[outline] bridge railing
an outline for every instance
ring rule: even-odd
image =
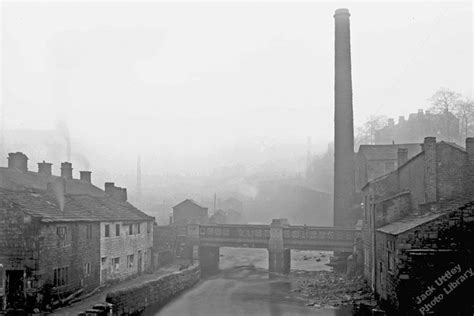
[[[243,238],[261,240],[268,240],[270,237],[270,226],[266,225],[228,225],[201,225],[199,228],[199,233],[200,237],[207,238],[230,238],[228,239]]]
[[[291,241],[305,240],[332,241],[346,241],[351,242],[361,235],[359,231],[352,229],[341,228],[327,227],[303,226],[291,226],[283,229],[283,236],[284,240]]]

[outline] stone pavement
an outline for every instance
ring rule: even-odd
[[[62,315],[69,316],[78,315],[79,313],[91,308],[94,305],[100,303],[105,302],[106,297],[108,292],[115,290],[123,289],[132,286],[139,284],[147,280],[152,279],[165,274],[177,271],[179,271],[180,263],[176,262],[162,267],[157,271],[152,274],[144,274],[135,278],[100,289],[97,293],[85,299],[67,306],[54,310],[53,315]]]

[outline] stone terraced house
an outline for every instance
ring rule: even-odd
[[[127,202],[126,189],[117,187],[112,183],[106,183],[103,190],[91,184],[91,171],[80,171],[80,179],[74,179],[72,175],[72,165],[67,162],[61,164],[61,176],[54,176],[51,172],[52,164],[44,162],[38,164],[38,172],[28,171],[27,156],[20,152],[9,154],[8,167],[0,167],[0,310],[15,303],[30,308],[34,306],[44,307],[45,302],[58,301],[79,290],[87,292],[108,281],[122,280],[152,269],[153,224],[154,218],[145,214]]]
[[[474,239],[472,233],[473,209],[470,202],[474,200],[474,138],[466,138],[466,148],[443,141],[439,142],[433,137],[426,137],[422,147],[422,151],[411,158],[397,163],[398,168],[391,172],[369,182],[363,188],[363,205],[364,275],[371,285],[377,296],[391,308],[397,309],[409,305],[421,308],[424,306],[413,302],[405,294],[415,294],[412,290],[417,288],[410,282],[420,276],[410,264],[423,257],[425,262],[433,263],[430,267],[424,265],[426,271],[430,271],[430,275],[425,275],[424,279],[418,278],[418,289],[429,285],[431,277],[451,268],[461,262],[465,266],[473,263],[472,244],[466,245],[464,241]],[[436,304],[439,309],[445,304]],[[438,236],[444,236],[439,241]]]
[[[65,195],[63,211],[53,192],[37,191],[16,191],[0,189],[0,220],[1,242],[0,262],[2,268],[0,288],[3,298],[3,306],[7,307],[13,304],[22,304],[30,307],[43,304],[44,294],[38,293],[50,285],[54,301],[63,299],[69,295],[80,290],[87,292],[110,280],[120,280],[150,270],[153,241],[153,218],[145,214],[126,202],[118,201],[108,196],[100,197],[84,195]]]

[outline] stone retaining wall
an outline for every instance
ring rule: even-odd
[[[115,291],[107,293],[106,301],[114,305],[113,310],[115,315],[131,315],[138,314],[147,307],[152,305],[155,307],[164,305],[166,303],[176,295],[184,290],[189,288],[200,280],[200,269],[199,265],[193,265],[184,270],[165,275],[153,280],[146,281],[142,284],[125,289]]]

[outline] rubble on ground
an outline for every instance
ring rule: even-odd
[[[335,307],[343,305],[363,305],[367,307],[374,308],[377,304],[368,286],[361,276],[349,278],[346,274],[328,271],[317,271],[303,276],[298,273],[296,279],[296,288],[293,290],[300,293],[309,299],[308,306],[321,307],[331,306]]]

